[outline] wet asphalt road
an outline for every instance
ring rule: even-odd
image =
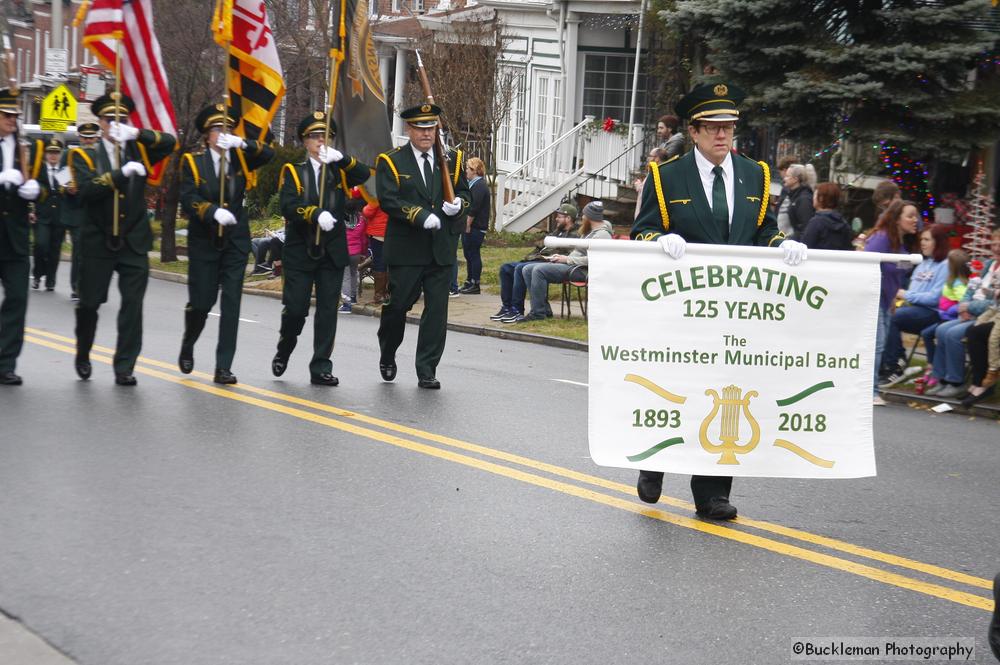
[[[450,332],[438,391],[418,390],[412,364],[416,327],[408,326],[395,384],[380,382],[375,318],[342,315],[333,359],[338,388],[308,385],[311,318],[284,378],[269,375],[281,307],[278,300],[244,297],[234,388],[216,388],[206,373],[212,372],[217,318],[211,317],[196,351],[196,374],[185,378],[175,369],[186,291],[183,285],[151,279],[146,299],[144,348],[134,389],[115,387],[110,366],[96,353],[93,379],[78,382],[72,368],[72,309],[63,273],[56,293],[32,292],[28,315],[29,337],[17,368],[26,385],[0,391],[0,610],[78,663],[89,665],[388,663],[788,663],[792,639],[815,636],[977,636],[980,662],[990,662],[984,635],[992,602],[987,584],[1000,568],[998,458],[1000,427],[996,422],[890,406],[875,412],[879,477],[838,482],[738,478],[733,491],[741,522],[719,527],[694,518],[685,476],[667,476],[664,501],[650,509],[635,498],[633,472],[593,466],[586,445],[586,354]],[[101,311],[97,345],[113,348],[116,296]]]

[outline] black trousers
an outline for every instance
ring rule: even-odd
[[[982,324],[974,324],[966,331],[967,351],[970,361],[971,377],[971,383],[977,386],[981,385],[988,368],[988,341],[995,322],[990,322]]]

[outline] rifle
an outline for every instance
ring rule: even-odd
[[[456,197],[452,183],[443,143],[439,124],[438,130],[435,134],[435,140],[434,149],[436,158],[441,166],[442,188],[444,200],[448,202],[454,201]],[[427,102],[433,104],[434,100],[429,81],[420,54],[419,50],[415,50],[418,68],[418,75],[420,80],[423,93],[426,98]]]

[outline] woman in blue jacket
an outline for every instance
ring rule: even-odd
[[[909,288],[897,290],[897,300],[904,300],[904,306],[898,307],[891,317],[882,364],[889,371],[878,387],[889,387],[905,379],[904,348],[902,342],[902,332],[917,334],[939,322],[938,304],[948,273],[947,255],[949,250],[946,227],[942,225],[931,225],[920,233],[920,250],[925,259],[911,274]]]

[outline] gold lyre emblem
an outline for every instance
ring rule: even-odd
[[[431,110],[431,106],[427,104],[425,104],[420,107],[421,112],[425,113],[429,113]]]
[[[719,84],[714,87],[713,91],[715,95],[721,97],[727,95],[728,91],[728,87],[724,84]]]
[[[735,465],[739,464],[735,454],[746,454],[756,447],[760,438],[760,426],[749,411],[749,400],[759,395],[756,391],[749,391],[741,398],[742,389],[734,385],[723,387],[721,399],[716,390],[708,389],[704,392],[713,398],[714,403],[711,411],[702,423],[699,432],[700,442],[706,451],[713,454],[721,452],[721,457],[717,463],[722,464]],[[739,445],[739,423],[741,406],[743,414],[750,426],[751,431],[749,440],[745,444]],[[711,422],[720,414],[720,443],[709,441],[708,430]]]

